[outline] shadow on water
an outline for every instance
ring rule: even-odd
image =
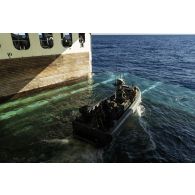
[[[3,162],[97,162],[102,161],[101,152],[97,150],[90,145],[74,139],[72,137],[72,126],[71,122],[78,113],[78,108],[83,105],[95,102],[102,98],[104,94],[98,94],[99,89],[101,88],[103,93],[106,90],[105,85],[110,85],[108,84],[114,80],[112,73],[109,78],[99,79],[78,84],[69,88],[65,87],[44,92],[31,97],[14,100],[0,106],[0,161]],[[111,92],[108,88],[107,93]]]
[[[129,78],[129,83],[138,83],[142,90],[142,103],[145,109],[141,116],[135,116],[129,119],[124,125],[120,134],[117,138],[112,146],[104,152],[103,157],[105,162],[195,162],[195,114],[195,107],[193,99],[195,93],[189,89],[176,85],[148,80],[131,75]],[[185,99],[181,98],[182,103],[176,99],[185,96]]]
[[[114,73],[102,73],[93,75],[93,81],[80,83],[70,87],[63,87],[49,90],[27,98],[23,98],[9,102],[0,106],[0,161],[3,162],[195,162],[195,126],[194,109],[189,106],[193,104],[191,97],[194,92],[184,88],[172,86],[162,82],[158,83],[129,74],[123,75],[128,84],[135,83],[139,85],[143,93],[142,104],[139,108],[138,113],[131,118],[127,120],[121,129],[120,133],[116,138],[111,146],[103,150],[98,150],[92,146],[78,140],[73,139],[71,122],[78,113],[78,108],[83,105],[96,102],[102,98],[111,94],[114,89],[113,82],[116,77]],[[185,98],[177,100],[181,96],[180,92],[182,89],[185,93]]]
[[[137,116],[131,118],[124,124],[120,133],[111,147],[104,151],[103,157],[105,162],[195,162],[195,117],[187,112],[179,110],[174,109],[170,110],[170,108],[163,105],[157,104],[146,99],[143,102],[143,104],[146,109],[145,113],[143,113],[141,117]]]
[[[129,118],[123,125],[121,128],[121,132],[120,133],[115,139],[111,147],[107,149],[104,153],[104,158],[105,162],[140,162],[153,161],[151,158],[147,159],[144,157],[155,151],[156,147],[156,146],[150,134],[147,129],[147,124],[142,118],[144,114],[143,112],[141,117],[136,113],[133,117]]]

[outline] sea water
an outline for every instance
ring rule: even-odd
[[[3,162],[195,162],[195,36],[186,35],[158,36],[113,35],[101,36],[92,36],[93,56],[93,75],[92,79],[75,84],[71,86],[67,86],[41,92],[32,96],[23,98],[5,103],[0,105],[0,161]],[[78,108],[83,105],[88,104],[92,104],[113,93],[114,88],[113,83],[116,77],[123,77],[127,84],[139,85],[142,92],[142,102],[137,109],[136,113],[125,122],[121,128],[119,134],[111,145],[104,149],[97,149],[87,143],[77,140],[72,137],[72,127],[71,122],[78,113]]]

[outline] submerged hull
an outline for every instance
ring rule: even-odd
[[[121,126],[127,119],[129,117],[134,113],[141,102],[141,91],[138,89],[137,93],[132,104],[126,109],[119,119],[114,121],[114,126],[107,131],[104,131],[97,128],[93,128],[87,125],[75,120],[72,124],[73,126],[73,135],[74,137],[90,143],[93,144],[98,147],[103,147],[111,143],[113,139],[113,138],[119,131]]]

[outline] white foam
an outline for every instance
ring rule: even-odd
[[[143,105],[139,104],[137,107],[136,111],[139,117],[143,116],[143,115],[145,111],[145,107]]]

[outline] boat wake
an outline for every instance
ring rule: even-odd
[[[143,90],[142,94],[143,94],[157,87],[162,84],[161,82],[157,82],[148,88],[144,90]]]
[[[143,116],[145,111],[145,107],[142,105],[140,103],[136,110],[137,115],[140,117],[142,117]]]
[[[48,152],[49,150],[54,151],[58,151],[49,159],[44,159],[43,162],[55,162],[64,163],[83,162],[90,162],[92,163],[103,162],[103,156],[102,158],[103,152],[102,150],[98,150],[94,147],[90,145],[75,139],[71,136],[61,139],[57,138],[51,139],[42,140],[42,144],[46,145]]]

